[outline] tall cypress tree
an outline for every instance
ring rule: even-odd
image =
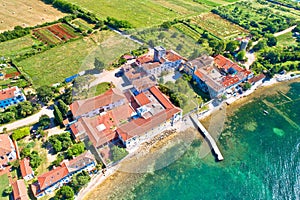
[[[63,126],[63,119],[62,114],[58,107],[55,105],[54,106],[54,116],[57,123],[61,126]]]
[[[67,105],[60,99],[59,101],[58,99],[58,107],[61,112],[62,116],[65,117],[66,117],[69,109]]]

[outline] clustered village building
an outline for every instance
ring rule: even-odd
[[[167,50],[162,47],[155,47],[146,54],[139,57],[130,65],[126,64],[121,68],[124,74],[123,78],[129,82],[132,87],[122,92],[117,88],[111,88],[103,94],[88,99],[75,101],[70,105],[70,109],[73,116],[73,121],[68,124],[75,140],[82,141],[86,144],[88,151],[70,160],[65,160],[57,167],[41,175],[37,176],[37,181],[30,185],[34,195],[39,198],[54,191],[70,181],[73,175],[83,170],[92,171],[96,165],[96,160],[102,161],[105,164],[109,164],[108,156],[104,149],[108,149],[110,144],[116,144],[121,145],[129,150],[137,146],[144,141],[160,133],[167,127],[171,126],[182,118],[182,110],[172,104],[168,97],[158,89],[156,79],[163,71],[183,70],[193,78],[197,83],[200,89],[209,93],[212,99],[218,99],[222,96],[234,95],[238,92],[240,83],[247,81],[253,85],[262,81],[266,77],[262,74],[254,77],[252,72],[241,67],[237,64],[226,58],[221,55],[214,57],[203,55],[191,61],[188,61],[172,50]],[[29,163],[29,159],[26,158],[20,161],[20,168],[23,179],[12,183],[14,199],[28,199],[24,180],[28,181],[34,178],[34,173]],[[15,147],[13,143],[7,134],[0,134],[0,170],[8,166],[8,163],[17,159]],[[9,106],[24,101],[25,97],[21,90],[16,87],[12,87],[0,91],[0,107],[4,109]]]

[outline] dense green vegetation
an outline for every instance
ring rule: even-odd
[[[115,145],[111,148],[111,157],[113,162],[114,162],[118,161],[122,159],[129,154],[128,153],[126,150],[126,149],[119,147]]]
[[[56,153],[67,150],[68,148],[72,146],[73,143],[71,138],[70,133],[66,132],[58,135],[53,135],[49,137],[48,141],[52,146]]]
[[[280,15],[276,13],[271,9],[267,7],[259,8],[252,6],[252,2],[243,1],[234,4],[222,7],[218,7],[218,9],[213,9],[212,12],[221,16],[221,17],[241,26],[246,29],[250,30],[250,32],[256,40],[260,35],[264,35],[267,33],[274,33],[285,29],[295,24],[296,18],[288,17],[284,15]]]
[[[282,5],[287,7],[297,9],[295,10],[300,10],[300,7],[299,2],[291,0],[265,0],[276,4]]]
[[[12,139],[16,141],[21,139],[29,135],[30,135],[30,129],[29,127],[26,127],[18,129],[14,131],[13,131],[12,135]]]
[[[0,200],[7,200],[10,198],[8,197],[4,194],[5,189],[9,186],[9,180],[7,174],[4,174],[0,176]]]
[[[78,193],[80,189],[86,185],[91,179],[88,173],[89,172],[83,171],[77,174],[72,177],[72,181],[71,184],[70,184],[73,189],[75,193]]]
[[[56,193],[54,197],[53,196],[53,200],[63,200],[61,199],[68,200],[73,200],[74,198],[74,193],[73,189],[69,186],[62,186]]]
[[[0,124],[4,124],[12,121],[24,118],[33,114],[40,110],[41,105],[34,103],[32,103],[28,101],[23,101],[25,102],[20,102],[19,104],[10,106],[3,112],[0,113]]]

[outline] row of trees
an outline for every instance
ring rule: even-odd
[[[40,110],[40,105],[35,103],[32,103],[28,101],[23,101],[25,102],[20,102],[19,104],[8,107],[5,111],[0,113],[0,124],[3,124],[8,123],[12,121],[24,118],[33,114]]]

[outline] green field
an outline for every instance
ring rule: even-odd
[[[5,189],[6,188],[9,186],[9,182],[8,177],[5,173],[4,175],[0,176],[0,200],[8,200],[9,198],[9,196],[4,197],[3,194],[3,192]]]
[[[104,93],[110,89],[111,87],[110,83],[108,82],[102,82],[97,85],[92,87],[87,90],[83,90],[77,94],[73,96],[74,99],[79,100],[79,99],[81,100],[94,97]]]
[[[177,52],[181,55],[187,58],[189,58],[193,53],[195,49],[199,51],[200,52],[206,52],[209,54],[211,53],[211,49],[209,47],[201,45],[198,44],[197,41],[186,35],[181,32],[174,27],[173,27],[169,30],[162,30],[158,28],[153,28],[145,29],[145,30],[134,33],[133,35],[146,43],[149,43],[149,41],[153,41],[155,47],[156,46],[161,45],[168,49],[172,49]],[[158,36],[163,35],[163,38]]]
[[[122,0],[109,0],[111,1],[103,0],[66,0],[69,2],[74,3],[79,6],[90,11],[98,16],[102,18],[106,18],[108,16],[120,19],[129,21],[134,27],[139,28],[147,27],[160,24],[165,21],[169,21],[178,18],[184,18],[190,16],[194,16],[204,12],[208,12],[213,6],[226,4],[233,1],[216,0],[218,1],[209,0],[200,0],[196,1],[192,0],[134,0],[130,1]]]
[[[294,38],[292,32],[288,32],[288,33],[281,35],[277,37],[277,45],[283,47],[291,46],[295,46],[297,45],[296,38]]]
[[[228,21],[223,19],[219,16],[211,13],[207,14],[205,14],[197,16],[192,19],[192,23],[193,23],[205,30],[211,33],[217,37],[220,38],[225,39],[236,36],[241,35],[247,34],[249,32],[235,24],[231,23]]]
[[[42,85],[48,85],[64,81],[65,78],[85,70],[93,68],[94,57],[98,58],[107,64],[111,63],[124,53],[134,49],[138,47],[138,45],[127,39],[109,31],[103,31],[95,34],[90,37],[81,38],[71,42],[66,43],[63,45],[57,46],[51,49],[18,62],[17,64],[25,73],[31,77],[34,86],[38,87]]]
[[[216,14],[217,14],[226,19],[236,24],[237,24],[246,29],[252,31],[252,35],[257,36],[267,32],[274,33],[281,31],[290,27],[294,25],[299,17],[295,17],[293,13],[289,12],[289,10],[286,11],[278,10],[276,6],[266,5],[261,4],[255,1],[242,1],[229,5],[220,7],[211,11]],[[262,3],[266,1],[261,0]]]
[[[79,28],[84,30],[85,31],[86,31],[93,28],[95,26],[92,24],[90,24],[85,21],[85,20],[79,18],[74,20],[70,23],[73,25],[74,25]]]
[[[18,54],[23,54],[27,52],[31,51],[31,49],[32,45],[37,44],[39,44],[39,42],[31,37],[32,36],[29,35],[16,39],[3,42],[0,43],[0,56],[13,57]]]

